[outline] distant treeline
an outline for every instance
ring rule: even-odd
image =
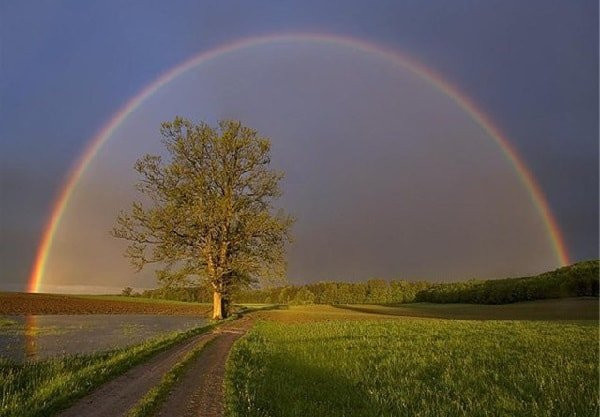
[[[406,303],[414,301],[418,293],[430,287],[428,282],[411,282],[399,280],[389,281],[373,279],[365,282],[352,283],[338,282],[325,282],[295,286],[290,286],[268,289],[244,291],[239,294],[239,299],[247,303],[309,304],[373,304]]]
[[[311,284],[262,289],[252,289],[241,291],[234,295],[234,302],[239,303],[317,304],[397,304],[414,302],[500,304],[542,299],[583,296],[599,296],[599,261],[586,261],[535,276],[492,280],[472,280],[460,282],[434,284],[422,281],[412,282],[401,280],[390,281],[375,279],[357,283],[335,282],[324,282]],[[175,288],[164,288],[145,291],[142,296],[185,301],[208,302],[212,301],[212,294],[208,289],[199,287],[179,287]]]
[[[419,293],[415,300],[436,303],[464,303],[487,304],[503,304],[524,301],[567,297],[590,296],[599,297],[599,261],[585,261],[535,276],[529,277],[479,281],[475,280],[435,285]]]

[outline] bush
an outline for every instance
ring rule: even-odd
[[[290,303],[293,304],[299,305],[314,304],[315,299],[315,295],[309,290],[305,288],[301,288],[296,294],[294,298],[292,299]]]

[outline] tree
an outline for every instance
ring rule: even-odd
[[[164,144],[170,156],[166,162],[158,155],[145,155],[135,163],[135,168],[141,177],[136,189],[146,198],[144,202],[134,201],[129,212],[121,212],[112,231],[113,236],[131,241],[125,253],[138,271],[148,264],[159,263],[158,279],[165,286],[195,281],[207,283],[213,292],[213,318],[220,319],[228,317],[230,298],[233,291],[264,279],[283,276],[285,266],[284,257],[293,219],[281,210],[275,210],[273,204],[281,194],[279,186],[283,173],[270,169],[270,141],[237,121],[220,121],[216,128],[204,123],[195,124],[177,116],[174,121],[162,123],[161,132]]]
[[[122,295],[128,297],[132,295],[133,289],[130,287],[125,287],[122,291]]]
[[[309,304],[313,304],[315,300],[315,294],[305,287],[302,287],[295,295],[293,299],[289,302],[292,304],[304,305]]]
[[[282,288],[278,296],[278,303],[283,304],[288,304],[292,298],[293,292],[294,292],[294,288],[290,286],[287,286]]]

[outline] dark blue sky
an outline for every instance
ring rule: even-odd
[[[24,1],[0,3],[0,260],[2,283],[17,284],[25,281],[52,201],[69,169],[89,139],[125,101],[166,70],[199,52],[232,40],[262,34],[290,32],[317,32],[347,35],[401,50],[432,68],[470,95],[503,129],[539,181],[563,231],[573,260],[598,257],[598,5],[596,1],[375,1],[344,1],[191,2],[108,1],[96,2],[66,1]]]

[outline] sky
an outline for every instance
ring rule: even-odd
[[[158,123],[179,114],[201,121],[233,116],[256,127],[273,140],[274,164],[287,172],[282,204],[298,218],[289,258],[289,276],[294,283],[330,279],[355,280],[372,277],[444,280],[529,274],[557,267],[539,218],[518,178],[485,132],[456,104],[411,72],[375,56],[340,46],[295,42],[246,49],[199,67],[162,89],[126,120],[98,155],[73,194],[48,259],[46,290],[66,291],[67,287],[153,286],[151,272],[135,277],[119,254],[123,249],[105,236],[115,212],[133,199],[131,164],[144,151],[158,152]],[[285,33],[322,33],[366,41],[413,57],[465,93],[500,127],[539,183],[563,233],[571,261],[598,258],[598,4],[592,1],[433,1],[421,1],[119,2],[35,1],[0,3],[0,289],[24,290],[51,207],[68,174],[90,140],[129,99],[169,69],[199,53],[246,37]]]

